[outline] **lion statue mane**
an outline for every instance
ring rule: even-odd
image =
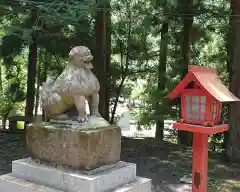
[[[98,111],[99,99],[99,95],[98,93],[100,89],[99,81],[96,77],[91,71],[93,67],[92,63],[93,57],[90,51],[87,47],[83,46],[76,46],[70,51],[69,56],[69,60],[67,66],[56,80],[50,77],[49,76],[44,84],[43,82],[41,93],[41,106],[47,116],[53,119],[69,119],[73,118],[79,122],[83,123],[88,120],[86,112],[86,99],[88,100],[90,112],[90,116],[100,116]]]

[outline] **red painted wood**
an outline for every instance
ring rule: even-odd
[[[218,102],[218,115],[217,113],[219,121],[221,121],[221,117],[222,107],[222,103],[220,102]]]
[[[192,192],[207,192],[208,180],[207,176],[208,174],[208,135],[206,134],[199,133],[195,132],[194,134],[193,132],[193,147],[192,145],[193,151],[193,156],[192,175]],[[197,180],[199,179],[194,177],[198,176],[196,174],[200,175],[199,180]]]
[[[208,111],[206,108],[205,114],[205,118],[206,122],[212,121],[210,120],[212,119],[211,116],[212,118],[211,112],[212,100],[212,96],[207,96],[207,104],[206,104],[208,107]]]
[[[216,69],[197,66],[189,66],[189,72],[184,78],[176,87],[173,91],[168,94],[168,99],[173,99],[177,97],[181,97],[181,123],[189,123],[197,125],[201,125],[207,127],[212,127],[217,124],[222,123],[221,118],[222,102],[235,101],[240,101],[240,100],[233,95],[222,83],[218,77],[216,71]],[[201,106],[200,99],[201,96],[207,97],[206,98],[205,112],[203,113],[201,112],[200,107]],[[199,99],[199,102],[191,100],[185,101],[187,96],[191,98],[196,95]],[[200,109],[197,111],[191,109],[194,109],[192,105],[196,105]],[[187,112],[187,103],[189,107]],[[204,118],[200,118],[203,114]]]
[[[210,96],[211,96],[209,93],[204,90],[205,89],[200,88],[194,89],[196,88],[192,89],[189,89],[188,88],[184,89],[181,93],[183,96],[183,94],[186,95],[190,95],[205,96],[206,94]]]
[[[178,123],[173,123],[173,128],[181,130],[189,131],[193,132],[193,144],[192,148],[193,148],[192,178],[192,192],[207,192],[208,182],[208,136],[209,134],[213,134],[223,132],[228,130],[228,124],[224,124],[218,125],[211,127],[206,127],[197,125]]]
[[[196,83],[196,89],[184,89],[182,92],[181,101],[182,115],[182,119],[187,123],[191,123],[195,124],[204,125],[206,121],[206,119],[205,121],[207,111],[210,110],[210,109],[207,104],[207,98],[212,98],[212,96],[207,92],[203,89],[199,87],[201,86]],[[194,114],[198,116],[198,119],[190,120],[192,119],[187,119],[186,113],[187,115],[186,107],[187,101],[186,103],[185,97],[188,96],[192,98],[192,96],[198,96],[199,98],[198,102],[196,102],[190,101],[190,108],[191,110],[192,104],[197,104],[199,107],[199,111],[197,112],[193,112],[190,110],[190,114]],[[206,98],[205,113],[200,112],[200,107],[201,103],[200,102],[200,98],[201,96],[205,96]],[[204,115],[204,119],[202,120],[200,119],[200,115]]]
[[[182,95],[182,92],[190,82],[194,82],[199,84],[201,88],[205,90],[207,92],[213,97],[217,99],[218,101],[223,102],[240,101],[237,97],[233,95],[221,81],[217,75],[216,70],[216,69],[197,66],[189,66],[189,71],[188,73],[184,78],[175,88],[175,89],[170,92],[167,97],[171,100]]]
[[[222,108],[219,106],[222,104],[211,95],[203,89],[198,87],[200,86],[199,85],[195,85],[199,88],[193,89],[184,89],[181,94],[181,117],[183,120],[183,122],[188,123],[196,124],[204,126],[210,126],[210,127],[220,123],[221,121],[220,116],[221,118],[221,112]],[[193,119],[187,119],[187,115],[186,107],[187,103],[185,99],[186,96],[188,96],[192,98],[192,96],[199,96],[197,97],[205,96],[206,98],[205,113],[202,113],[200,110],[200,104],[201,106],[200,97],[198,101],[199,102],[196,102],[190,101],[190,109],[192,104],[197,104],[199,107],[199,111],[197,112],[193,112],[191,111],[188,113],[198,115],[196,116],[200,117],[200,115],[204,115],[204,119],[202,120],[198,118],[198,119],[191,120]],[[216,119],[213,119],[213,104],[216,103],[217,109],[216,115]]]
[[[217,76],[215,69],[206,68],[197,66],[189,66],[189,72],[184,78],[176,87],[173,91],[168,94],[168,99],[173,99],[177,97],[181,97],[181,117],[178,123],[173,123],[173,128],[180,130],[188,131],[193,132],[193,150],[192,185],[192,192],[207,192],[207,188],[208,182],[207,183],[208,160],[208,135],[213,134],[220,133],[228,130],[228,124],[221,124],[221,120],[222,102],[240,101],[237,97],[236,97],[225,87]],[[200,99],[201,96],[205,96],[206,98],[205,112],[203,113],[200,109],[201,104]],[[199,110],[192,110],[192,104],[199,106]],[[216,105],[216,116],[217,117],[213,116],[214,107],[212,107]],[[191,96],[198,96],[198,102],[197,99],[193,100]],[[187,113],[187,102],[189,105],[189,110]],[[186,96],[189,96],[189,100],[186,102]],[[204,115],[204,119],[200,119],[201,115]],[[193,86],[187,86],[192,84],[193,81]],[[194,119],[192,115],[195,115]]]
[[[196,81],[196,78],[195,78],[193,73],[188,73],[184,78],[177,86],[175,89],[170,92],[167,96],[170,100],[174,99],[180,95],[181,95],[181,91],[185,89],[185,88],[188,84],[188,83],[192,81]]]
[[[186,118],[186,106],[185,95],[182,95],[181,98],[181,116],[183,120],[184,122]]]
[[[214,68],[205,67],[194,65],[189,65],[188,67],[188,71],[190,72],[194,72],[209,73],[216,74],[217,72],[218,71]]]
[[[214,125],[216,126],[211,127],[207,127],[198,125],[186,124],[178,123],[174,123],[173,126],[173,128],[181,130],[193,132],[207,134],[214,134],[223,132],[228,130],[228,124]]]

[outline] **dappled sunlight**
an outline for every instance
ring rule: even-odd
[[[191,148],[183,150],[181,146],[166,142],[162,142],[158,145],[154,144],[154,140],[150,139],[143,139],[143,140],[127,138],[123,138],[121,160],[123,161],[132,162],[137,164],[137,173],[139,176],[151,178],[154,186],[159,186],[159,189],[167,189],[163,192],[171,191],[169,192],[186,192],[191,185],[184,183],[180,183],[180,179],[185,176],[191,177],[191,155]],[[240,172],[238,168],[239,166],[224,164],[220,163],[217,158],[209,158],[209,192],[238,192],[240,188]],[[2,149],[2,159],[5,161],[0,162],[1,168],[0,169],[1,173],[5,173],[11,171],[11,161],[15,159],[22,158],[22,154],[24,154],[24,144],[22,139],[15,136],[14,139],[5,137],[5,139],[1,141]],[[21,146],[21,149],[18,147]]]
[[[229,184],[236,185],[237,183],[240,187],[240,181],[239,183],[240,179],[236,180],[228,179],[225,180],[222,180],[225,182]]]
[[[216,168],[225,169],[227,172],[229,168],[225,165],[221,164],[219,164],[215,165]]]
[[[10,0],[1,2],[0,50],[0,174],[9,173],[15,169],[13,160],[31,157],[42,167],[49,163],[58,169],[59,165],[80,171],[98,169],[106,180],[100,178],[86,190],[69,177],[64,172],[61,182],[56,183],[65,185],[63,191],[67,191],[67,185],[76,187],[76,191],[109,191],[123,184],[106,189],[94,190],[93,186],[100,187],[115,183],[112,178],[119,180],[123,178],[125,184],[132,182],[136,172],[138,176],[151,179],[153,186],[153,192],[191,192],[192,173],[200,192],[240,192],[240,107],[239,101],[240,93],[240,63],[237,55],[240,51],[240,28],[240,0],[218,0],[214,1],[206,0],[179,1],[175,0],[115,0],[111,1],[71,0],[64,1],[48,0]],[[118,174],[115,170],[129,168],[123,164],[118,165],[119,161],[129,162],[133,169],[132,174],[128,171]],[[41,172],[31,171],[30,178],[34,175],[47,180]],[[57,181],[59,176],[51,177],[52,170],[49,179],[49,183]],[[239,164],[224,162],[227,158]],[[208,173],[208,191],[205,174]],[[105,171],[115,175],[107,177]],[[132,180],[126,180],[128,172]],[[142,187],[134,191],[146,191]],[[126,187],[121,190],[131,191]],[[24,177],[26,172],[20,172]],[[228,103],[235,101],[234,105]]]
[[[210,182],[210,186],[213,185],[217,187],[215,189],[211,189],[210,192],[215,192],[216,190],[220,192],[236,192],[240,191],[240,182],[235,180],[232,180],[227,179],[223,180],[218,180],[213,183]]]
[[[164,192],[162,191],[167,192],[191,192],[192,190],[191,191],[191,187],[190,185],[182,184],[184,185],[178,184],[174,184],[176,185],[170,184],[168,185],[163,186],[165,185],[163,185],[160,189],[160,187],[156,189],[159,190],[161,191],[159,192]]]
[[[191,178],[192,168],[192,149],[187,147],[183,148],[179,145],[177,145],[167,142],[161,142],[156,145],[153,139],[148,139],[140,140],[132,138],[124,138],[123,143],[122,156],[122,160],[127,160],[131,157],[131,162],[137,163],[138,167],[138,171],[139,175],[143,177],[147,177],[151,176],[154,185],[161,183],[161,189],[169,189],[165,191],[175,192],[183,190],[185,185],[184,183],[180,185],[179,183],[181,178],[187,175]],[[240,177],[240,172],[238,166],[230,164],[224,164],[219,161],[220,157],[209,152],[209,192],[213,192],[220,191],[224,192],[228,190],[232,192],[231,190],[238,187],[237,183]]]

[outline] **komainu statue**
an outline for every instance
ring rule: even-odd
[[[86,105],[85,101],[87,98],[89,105],[90,111],[90,115],[100,117],[98,109],[99,101],[99,94],[98,94],[100,87],[99,82],[95,75],[90,71],[93,67],[91,61],[93,60],[93,56],[88,48],[84,46],[76,46],[70,51],[69,56],[69,61],[66,67],[57,79],[55,80],[50,77],[49,76],[44,84],[43,83],[41,94],[41,105],[47,116],[53,119],[60,119],[62,120],[67,119],[76,120],[81,123],[88,121],[86,110]]]

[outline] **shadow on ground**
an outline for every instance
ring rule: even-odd
[[[12,134],[0,133],[0,173],[1,175],[4,174],[11,172],[12,161],[20,158],[27,157],[27,153],[25,147],[25,136],[22,134]]]
[[[191,153],[191,149],[167,142],[157,142],[152,139],[139,139],[123,138],[122,143],[122,153],[121,157],[123,161],[133,162],[137,164],[137,174],[140,176],[150,178],[152,179],[153,187],[153,192],[182,192],[191,191],[191,185],[180,183],[180,178],[191,173],[191,164],[192,158]],[[210,154],[209,165],[209,192],[240,192],[240,165],[228,164],[220,161],[220,156],[216,154]],[[25,136],[22,134],[0,134],[0,174],[5,174],[11,172],[11,161],[18,159],[23,158],[28,156],[25,147]]]
[[[191,184],[181,183],[180,180],[182,177],[187,175],[191,181],[192,156],[192,152],[190,148],[167,142],[157,142],[150,138],[146,139],[139,139],[123,138],[122,153],[122,160],[128,161],[136,163],[138,167],[137,171],[140,176],[151,178],[154,186],[154,191],[159,191],[180,192],[191,191]],[[220,160],[221,159],[220,155],[211,153],[209,155],[209,192],[222,192],[220,191],[229,192],[235,192],[240,191],[240,165],[232,164],[228,164]]]

